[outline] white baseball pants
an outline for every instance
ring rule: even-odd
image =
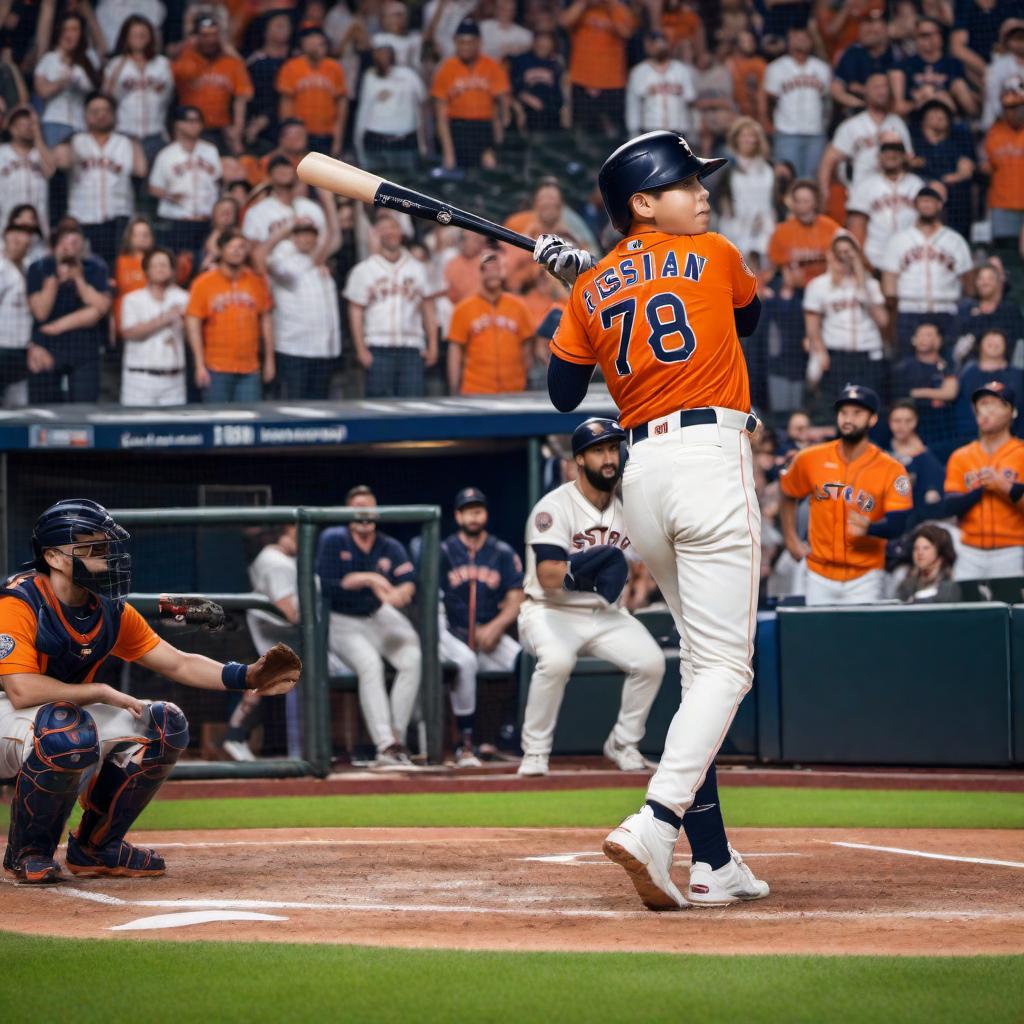
[[[156,375],[138,371],[123,366],[120,401],[121,405],[130,407],[151,406],[157,407],[181,405],[186,404],[186,383],[184,370],[174,375]]]
[[[619,714],[613,730],[614,737],[619,745],[637,745],[644,736],[648,714],[662,682],[666,665],[661,649],[645,627],[625,610],[613,607],[591,608],[552,607],[527,599],[518,617],[519,633],[524,648],[538,660],[530,684],[521,737],[524,754],[550,754],[558,715],[566,685],[580,655],[591,655],[609,662],[626,673]]]
[[[850,580],[840,581],[823,576],[808,568],[806,576],[805,602],[807,606],[850,605],[861,605],[877,603],[883,599],[886,575],[884,570],[872,570]]]
[[[521,648],[514,638],[505,633],[495,648],[489,652],[472,650],[469,646],[443,626],[440,632],[439,652],[442,662],[452,662],[456,669],[456,680],[450,695],[452,711],[456,716],[471,715],[477,710],[477,672],[482,671],[511,672]]]
[[[1018,546],[985,549],[961,543],[954,569],[954,579],[959,580],[982,580],[1024,576],[1024,547]]]
[[[647,794],[682,817],[716,755],[742,699],[753,683],[751,663],[760,573],[760,512],[754,485],[749,437],[743,428],[748,417],[733,410],[717,410],[720,423],[691,426],[650,437],[632,446],[623,479],[624,514],[631,544],[653,575],[673,616],[681,641],[682,700],[667,733],[664,753]]]
[[[368,617],[350,616],[331,612],[329,627],[329,649],[357,675],[360,706],[370,735],[379,752],[396,743],[403,744],[421,683],[421,651],[419,637],[409,621],[400,611],[389,605],[384,605]],[[389,698],[385,684],[384,659],[394,667],[396,673]]]

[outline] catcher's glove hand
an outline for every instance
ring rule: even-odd
[[[165,595],[160,595],[158,602],[158,613],[160,618],[169,619],[175,623],[202,626],[211,631],[222,629],[225,622],[225,613],[223,607],[208,598]]]
[[[301,673],[302,663],[295,651],[285,644],[279,642],[272,647],[256,662],[247,667],[246,688],[257,691],[262,696],[280,695],[289,692],[297,683]]]
[[[592,254],[583,249],[577,248],[558,236],[551,234],[541,234],[536,241],[533,256],[535,261],[545,266],[549,273],[571,288],[579,275],[592,268],[596,261]]]

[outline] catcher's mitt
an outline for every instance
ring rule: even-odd
[[[223,607],[210,599],[199,597],[161,595],[158,602],[158,613],[161,619],[169,619],[175,623],[202,626],[211,631],[221,630],[225,623],[225,613]]]
[[[248,667],[246,679],[246,688],[258,692],[263,695],[272,695],[285,693],[292,689],[299,679],[302,667],[302,663],[296,652],[286,645],[279,642],[272,647],[256,662]]]

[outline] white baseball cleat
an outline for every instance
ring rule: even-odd
[[[517,771],[517,775],[525,777],[535,777],[546,776],[549,771],[549,759],[547,754],[535,754],[524,754]]]
[[[628,744],[619,745],[612,734],[607,739],[603,747],[603,753],[605,757],[613,762],[621,771],[628,772],[648,771],[651,766],[642,755],[636,745]]]
[[[251,762],[257,759],[245,741],[233,740],[224,740],[222,744],[222,748],[229,758],[237,762]]]
[[[478,768],[482,767],[482,763],[470,746],[460,746],[455,749],[453,760],[456,768]]]
[[[768,896],[770,891],[767,883],[757,879],[738,853],[729,845],[731,860],[720,868],[712,870],[709,864],[702,862],[692,863],[690,869],[690,880],[687,895],[688,901],[696,906],[726,906],[737,902],[757,900]]]
[[[603,845],[603,854],[626,871],[645,906],[652,911],[672,911],[686,909],[689,904],[671,880],[670,873],[678,832],[669,825],[655,818],[650,807],[645,805],[639,813],[630,816],[608,835]]]

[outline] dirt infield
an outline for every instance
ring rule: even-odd
[[[624,873],[597,853],[605,831],[589,829],[386,829],[258,830],[149,833],[132,836],[164,852],[171,867],[161,879],[72,880],[44,889],[4,884],[0,889],[0,928],[16,932],[97,938],[135,936],[173,940],[226,939],[506,950],[949,955],[1024,953],[1024,847],[1020,833],[1007,830],[735,829],[734,841],[757,874],[771,883],[772,896],[757,903],[660,915],[643,911]],[[682,889],[687,872],[681,860],[675,872]],[[226,914],[260,920],[224,920]]]

